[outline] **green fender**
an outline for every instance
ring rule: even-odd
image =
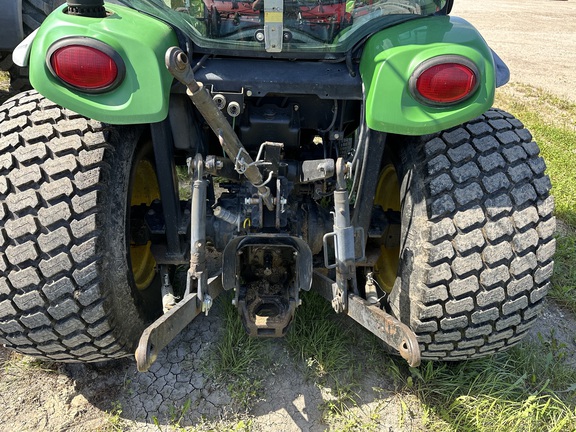
[[[107,123],[122,124],[151,123],[160,121],[167,118],[170,88],[173,78],[164,65],[164,56],[167,49],[178,44],[177,36],[169,26],[158,20],[128,8],[111,4],[105,4],[109,13],[106,18],[93,18],[73,16],[64,13],[65,5],[49,15],[40,28],[31,48],[29,69],[31,85],[41,94],[56,103],[90,118]],[[103,93],[85,93],[65,86],[53,76],[46,64],[46,54],[53,43],[68,37],[92,38],[103,42],[113,48],[124,60],[126,71],[123,81],[111,91]]]
[[[365,45],[360,64],[360,72],[364,84],[366,97],[366,119],[368,127],[379,131],[407,135],[422,135],[437,132],[463,123],[480,115],[492,106],[495,90],[495,67],[491,50],[476,29],[462,18],[442,16],[435,16],[430,18],[415,19],[381,31],[370,37]],[[410,76],[422,62],[441,55],[457,55],[469,59],[477,66],[479,73],[479,85],[472,97],[455,105],[441,107],[424,105],[413,97],[409,89]]]

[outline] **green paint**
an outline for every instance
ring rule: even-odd
[[[106,8],[111,14],[103,19],[71,16],[63,12],[65,6],[61,7],[47,18],[41,27],[34,41],[30,57],[30,80],[33,87],[50,100],[90,118],[113,124],[131,124],[157,122],[167,117],[170,88],[173,78],[164,66],[164,56],[167,49],[178,44],[177,38],[170,27],[158,20],[128,8],[107,3]],[[86,37],[101,41],[109,45],[119,53],[126,65],[126,76],[120,85],[109,92],[98,94],[88,94],[67,87],[54,77],[46,65],[46,53],[53,43],[65,37]]]
[[[420,135],[437,132],[457,125],[469,120],[485,112],[493,103],[495,88],[495,76],[492,52],[475,28],[461,18],[439,16],[409,21],[381,31],[372,36],[365,45],[360,65],[360,70],[367,96],[366,105],[366,119],[369,127],[379,131],[409,135]],[[472,98],[451,107],[433,107],[424,105],[416,100],[410,93],[408,85],[410,77],[414,71],[423,61],[441,55],[459,55],[473,61],[478,67],[480,74],[480,85]]]
[[[90,118],[114,124],[128,124],[158,122],[167,117],[170,88],[173,79],[164,66],[164,54],[169,47],[178,44],[177,38],[169,26],[152,17],[122,6],[107,4],[110,15],[103,19],[69,16],[60,8],[48,17],[36,36],[30,58],[30,77],[32,85],[43,95],[55,102]],[[491,51],[476,30],[463,19],[438,16],[413,20],[379,31],[366,42],[360,66],[360,70],[367,94],[366,115],[368,126],[373,129],[387,132],[411,135],[419,135],[436,132],[462,123],[482,113],[492,105],[494,94],[494,69]],[[52,75],[46,65],[46,53],[52,44],[61,39],[72,36],[96,39],[109,45],[119,53],[126,65],[126,76],[120,85],[109,92],[98,94],[85,93],[66,87]],[[409,78],[417,66],[427,59],[444,54],[460,55],[474,61],[480,72],[480,86],[472,98],[449,108],[425,106],[414,99],[408,89]]]

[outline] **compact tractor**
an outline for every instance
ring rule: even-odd
[[[549,286],[553,266],[555,218],[545,164],[529,131],[514,116],[492,107],[496,88],[508,82],[509,70],[470,23],[450,14],[453,0],[115,0],[67,0],[13,51],[14,63],[27,68],[33,90],[16,95],[0,106],[0,342],[22,353],[58,361],[96,362],[135,354],[138,370],[146,371],[163,348],[198,315],[209,314],[215,297],[227,290],[247,332],[253,337],[281,337],[289,331],[305,291],[313,290],[326,298],[337,313],[347,315],[369,330],[414,367],[423,359],[453,361],[491,355],[518,343],[534,324]]]

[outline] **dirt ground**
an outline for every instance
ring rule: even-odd
[[[219,312],[216,310],[207,317],[199,317],[164,351],[149,373],[140,374],[130,359],[102,366],[88,365],[39,364],[31,359],[14,358],[8,351],[0,347],[0,399],[2,431],[86,431],[101,430],[162,431],[175,429],[181,414],[180,425],[197,425],[208,418],[216,429],[235,428],[242,430],[240,420],[251,425],[252,430],[273,431],[319,431],[328,429],[322,416],[323,406],[335,397],[330,386],[320,386],[307,378],[300,363],[287,354],[283,341],[273,344],[274,368],[264,374],[263,392],[248,414],[234,404],[226,386],[208,377],[206,370],[207,355],[219,335]],[[453,13],[470,21],[481,31],[488,42],[510,67],[513,81],[537,86],[576,102],[576,24],[576,1],[530,0],[457,0]],[[375,376],[367,370],[358,390],[356,412],[359,417],[369,419],[378,418],[378,431],[424,431],[419,420],[420,413],[417,404],[406,406],[406,396],[398,397],[388,376]],[[568,344],[574,362],[576,358],[573,330],[576,326],[575,318],[550,304],[544,312],[538,330],[545,335],[554,329],[556,338]],[[183,409],[190,400],[189,409]]]
[[[576,102],[576,20],[576,1],[540,0],[456,0],[452,14],[466,19],[477,28],[494,51],[501,57],[511,70],[511,81],[539,87],[564,98]]]

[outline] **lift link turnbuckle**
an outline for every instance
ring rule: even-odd
[[[172,47],[167,50],[165,58],[166,67],[173,76],[187,87],[187,94],[213,131],[219,139],[220,143],[226,154],[236,165],[240,167],[241,172],[257,190],[267,208],[273,212],[274,204],[270,190],[264,183],[264,179],[260,170],[246,150],[226,118],[203,85],[195,80],[193,72],[185,53],[179,47]]]
[[[219,275],[209,280],[207,276],[206,255],[206,201],[207,181],[203,179],[204,173],[204,164],[202,156],[197,154],[195,158],[189,162],[189,167],[193,180],[191,188],[191,218],[194,222],[191,226],[190,267],[187,274],[187,285],[183,299],[179,302],[174,304],[174,296],[166,266],[161,266],[164,314],[148,327],[142,334],[135,354],[138,370],[142,372],[147,371],[155,360],[159,352],[187,326],[194,318],[202,312],[207,314],[212,304],[213,299],[217,297],[222,290],[221,278]]]
[[[190,266],[187,275],[187,279],[186,294],[196,291],[198,298],[202,305],[202,311],[207,315],[212,303],[212,299],[207,291],[207,280],[206,257],[205,249],[206,243],[206,211],[207,181],[203,179],[203,175],[204,163],[201,155],[197,154],[190,165],[190,170],[193,177],[191,195],[191,219],[193,222],[191,226],[190,249]]]
[[[339,158],[336,162],[336,175],[337,185],[334,193],[333,232],[325,234],[323,238],[325,266],[330,269],[334,268],[336,272],[336,280],[332,288],[333,292],[332,305],[335,311],[339,313],[346,311],[348,304],[348,287],[353,293],[358,294],[356,275],[356,262],[365,259],[364,231],[361,227],[353,228],[350,219],[349,201],[345,178],[345,164],[343,159]],[[330,264],[328,254],[330,239],[334,243],[335,262]],[[356,257],[356,250],[362,251],[361,257]]]

